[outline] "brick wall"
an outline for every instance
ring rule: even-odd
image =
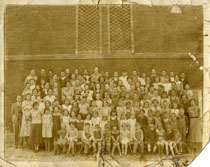
[[[80,59],[74,60],[53,60],[31,61],[6,61],[5,64],[5,111],[6,125],[11,121],[10,111],[12,103],[14,103],[17,95],[21,94],[23,87],[23,83],[26,77],[29,73],[31,69],[35,69],[38,73],[41,68],[52,69],[58,73],[62,70],[66,68],[70,68],[71,70],[76,68],[80,70],[87,69],[91,72],[95,66],[99,66],[101,70],[108,71],[112,74],[115,71],[121,72],[123,69],[127,69],[130,73],[133,69],[141,73],[145,72],[149,73],[153,67],[159,71],[164,68],[167,72],[172,71],[178,73],[184,71],[187,75],[187,77],[193,89],[202,88],[203,76],[202,71],[199,70],[195,63],[190,59],[183,59],[185,58],[177,59],[170,58],[166,59],[151,59],[147,58],[145,59],[141,59],[100,59],[78,60]],[[198,60],[202,63],[202,58]]]

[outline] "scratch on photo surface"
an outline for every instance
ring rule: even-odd
[[[10,162],[6,160],[1,157],[0,156],[0,160],[2,160],[2,161],[7,163],[13,166],[17,166],[17,165]],[[0,166],[1,166],[1,165],[0,164]]]

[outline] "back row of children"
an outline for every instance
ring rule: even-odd
[[[15,106],[13,105],[12,110],[13,122],[17,138],[17,133],[23,140],[23,144],[29,143],[29,137],[35,151],[39,151],[40,145],[44,141],[46,150],[50,151],[52,138],[55,153],[60,152],[75,154],[75,145],[80,145],[86,155],[93,149],[94,155],[104,149],[109,153],[114,154],[116,148],[120,155],[128,152],[144,154],[145,149],[150,152],[169,155],[180,154],[183,150],[183,146],[186,142],[186,138],[190,142],[194,143],[200,141],[194,136],[199,135],[192,127],[191,120],[198,125],[200,109],[196,104],[193,92],[190,88],[183,72],[180,77],[172,72],[167,76],[166,71],[162,71],[160,76],[156,75],[156,70],[152,68],[152,73],[148,77],[145,72],[139,77],[136,71],[133,71],[131,77],[128,76],[125,70],[120,77],[116,71],[112,78],[108,72],[100,73],[98,67],[95,67],[93,74],[89,75],[86,69],[81,76],[76,68],[71,75],[69,68],[61,72],[60,77],[49,70],[47,75],[43,68],[39,77],[37,77],[33,69],[24,82],[25,87],[22,93],[22,97],[18,95],[16,104],[20,105],[18,115],[14,110]]]

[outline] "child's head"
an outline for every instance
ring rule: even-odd
[[[65,99],[65,104],[67,107],[70,103],[69,99]]]
[[[48,91],[48,95],[52,95],[53,93],[52,89],[49,89]]]
[[[143,107],[145,108],[149,108],[149,102],[147,101],[145,101]]]
[[[156,99],[154,99],[153,102],[152,102],[154,106],[157,106],[158,104],[158,100]]]
[[[136,123],[136,129],[137,131],[140,130],[141,127],[139,123]]]
[[[26,94],[26,99],[27,101],[31,100],[31,94]]]
[[[116,111],[112,111],[111,114],[112,116],[116,116],[117,115]]]
[[[95,96],[96,98],[96,100],[100,100],[100,94],[97,93]]]
[[[180,115],[184,115],[185,111],[184,113],[184,108],[182,106],[179,111],[179,112]]]
[[[189,84],[186,84],[185,86],[185,90],[189,90],[190,88]]]
[[[156,77],[155,78],[155,82],[158,83],[160,82],[160,80],[158,76]]]
[[[156,118],[157,117],[160,117],[160,111],[158,109],[155,113]]]
[[[155,130],[155,125],[153,124],[149,124],[149,127],[152,131]]]
[[[89,113],[86,118],[88,120],[90,120],[91,116]],[[95,114],[95,113],[94,112],[94,114]]]
[[[167,98],[167,92],[165,91],[163,92],[162,93],[162,98]]]
[[[102,116],[102,120],[104,121],[107,121],[107,116]]]
[[[33,107],[36,111],[38,109],[39,105],[39,103],[38,102],[34,102],[33,105]]]
[[[152,116],[153,114],[152,109],[149,109],[148,112],[148,116]]]
[[[59,107],[57,106],[54,107],[54,111],[55,113],[59,112]]]
[[[172,106],[174,108],[172,109],[177,109],[178,107],[178,105],[175,101]]]
[[[64,112],[64,116],[68,116],[69,113],[67,109],[65,109]]]
[[[172,70],[169,75],[171,76],[169,77],[174,77],[174,72]]]
[[[142,108],[140,111],[140,116],[144,116],[145,112],[144,108],[143,110]]]
[[[78,114],[77,119],[77,120],[81,120],[81,114]]]
[[[44,111],[45,114],[49,114],[50,113],[50,109],[48,108],[47,107]]]
[[[113,126],[112,129],[112,130],[116,132],[118,130],[117,126]]]

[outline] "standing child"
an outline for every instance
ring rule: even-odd
[[[78,131],[78,141],[81,141],[82,139],[82,134],[84,131],[84,122],[81,118],[81,117],[80,113],[77,117],[76,127]]]
[[[64,115],[62,117],[62,122],[68,130],[69,127],[69,124],[70,120],[69,113],[67,109],[64,110]]]
[[[111,149],[111,139],[110,124],[108,123],[106,123],[104,127],[104,130],[102,136],[104,140],[103,144],[103,148],[102,149],[106,151],[108,152],[106,153],[110,153]]]
[[[54,142],[57,142],[58,136],[58,131],[60,130],[61,122],[61,114],[59,108],[60,107],[54,107],[53,113],[52,114],[53,126],[52,135],[53,133],[53,138]]]
[[[44,114],[42,116],[42,136],[44,139],[45,146],[45,150],[49,152],[50,150],[50,146],[52,135],[52,116],[49,109],[45,109],[44,112]]]
[[[182,140],[180,141],[179,150],[182,154],[183,150],[183,145],[182,147],[183,143],[187,142],[186,141],[186,137],[188,130],[188,119],[186,115],[184,115],[184,108],[180,108],[180,111],[178,117],[178,128],[181,135]]]
[[[112,111],[111,114],[110,120],[110,124],[111,130],[115,125],[118,129],[119,128],[118,119],[116,111]]]
[[[135,137],[135,133],[136,129],[135,130],[136,126],[136,121],[135,114],[132,114],[130,119],[129,120],[130,134],[130,140],[133,141]]]
[[[117,126],[113,126],[112,129],[112,135],[111,133],[112,137],[111,135],[112,142],[112,146],[113,144],[112,149],[112,156],[114,156],[114,153],[117,146],[118,151],[121,157],[120,141],[120,134],[118,129]]]
[[[165,130],[161,127],[163,126],[159,124],[157,127],[156,131],[157,135],[157,143],[159,155],[162,156],[163,154],[164,148],[166,144],[165,137]]]
[[[127,125],[128,124],[122,124],[122,129],[120,131],[120,136],[122,147],[122,154],[126,155],[127,153],[127,151],[129,140],[130,135],[129,132]]]
[[[83,136],[82,138],[83,140],[84,153],[87,154],[88,154],[91,147],[92,146],[93,134],[90,127],[90,124],[86,123],[88,124],[85,124]]]

